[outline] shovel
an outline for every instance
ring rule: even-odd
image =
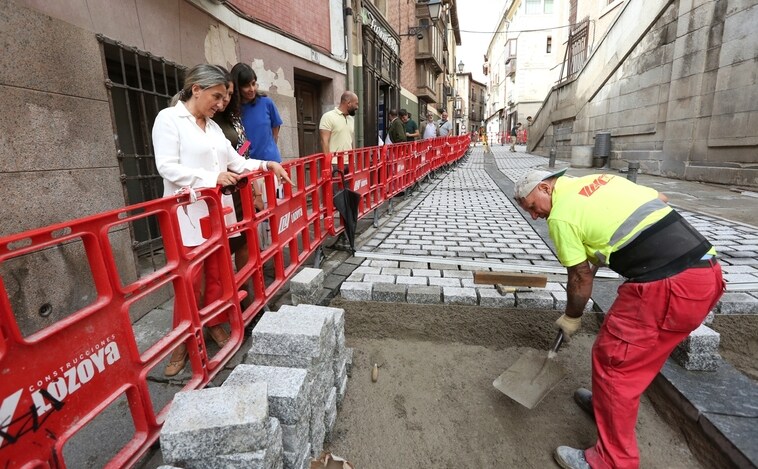
[[[493,386],[510,398],[529,409],[533,409],[565,376],[565,371],[561,365],[554,360],[555,356],[563,341],[563,332],[559,329],[552,346],[547,355],[542,351],[530,349],[493,382]]]

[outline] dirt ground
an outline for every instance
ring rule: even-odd
[[[716,316],[713,323],[710,327],[720,333],[720,355],[741,372],[754,380],[758,381],[758,332],[758,315],[730,315],[728,316]]]
[[[590,387],[590,349],[598,326],[597,315],[587,317],[579,334],[559,352],[557,359],[568,371],[567,377],[533,410],[528,410],[503,395],[492,386],[492,381],[529,347],[547,351],[554,334],[552,323],[559,315],[553,311],[498,310],[477,307],[347,302],[338,297],[331,304],[345,309],[347,344],[355,350],[352,374],[329,451],[346,458],[360,468],[557,468],[552,458],[553,449],[560,445],[587,447],[595,442],[595,424],[573,403],[572,392],[579,386]],[[663,421],[647,399],[643,398],[637,426],[642,468],[697,468],[702,467],[690,452],[682,435]],[[374,362],[380,365],[378,382],[372,383],[370,376]]]

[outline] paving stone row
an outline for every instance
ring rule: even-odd
[[[479,146],[458,168],[424,187],[407,206],[394,214],[393,218],[364,243],[363,249],[377,254],[414,256],[429,258],[429,262],[412,262],[366,259],[343,281],[340,292],[346,299],[360,301],[398,301],[420,303],[472,304],[495,307],[564,308],[566,300],[564,270],[547,245],[485,171],[485,163],[493,157],[499,170],[514,182],[530,169],[547,166],[549,159],[520,152],[509,152],[507,147],[492,147],[493,155],[486,155]],[[695,213],[680,211],[684,217],[715,244],[729,288],[715,310],[716,314],[758,314],[758,229]],[[433,258],[496,263],[500,265],[527,264],[555,269],[552,285],[559,288],[517,292],[501,296],[492,285],[474,285],[472,271],[488,269],[443,264],[434,265]],[[558,162],[557,167],[566,166],[565,162]]]

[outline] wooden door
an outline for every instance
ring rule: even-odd
[[[319,132],[318,127],[320,118],[319,105],[319,87],[317,83],[300,79],[295,79],[295,95],[297,110],[297,121],[299,152],[300,156],[307,156],[316,153],[320,153]]]

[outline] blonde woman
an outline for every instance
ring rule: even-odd
[[[222,130],[211,118],[221,109],[228,92],[229,74],[224,68],[216,65],[201,64],[194,67],[187,72],[183,89],[173,98],[174,105],[161,111],[156,118],[152,133],[156,164],[158,171],[164,179],[164,196],[173,195],[177,190],[188,187],[193,189],[213,187],[217,185],[234,187],[240,179],[239,174],[246,171],[261,170],[273,172],[280,181],[291,182],[286,171],[276,162],[246,159],[239,155],[226,138]],[[197,246],[206,241],[201,232],[199,220],[208,215],[208,207],[204,201],[198,201],[177,212],[183,245],[187,247]],[[202,275],[195,279],[196,291],[200,293],[198,300],[200,307],[220,297],[220,282],[219,267],[211,256],[205,263]],[[164,372],[165,376],[174,376],[184,368],[187,358],[187,347],[183,344],[175,349]],[[229,341],[229,335],[222,325],[224,317],[208,322],[210,336],[221,348]],[[222,195],[222,204],[232,210],[226,217],[227,224],[235,223],[236,219],[231,195]]]

